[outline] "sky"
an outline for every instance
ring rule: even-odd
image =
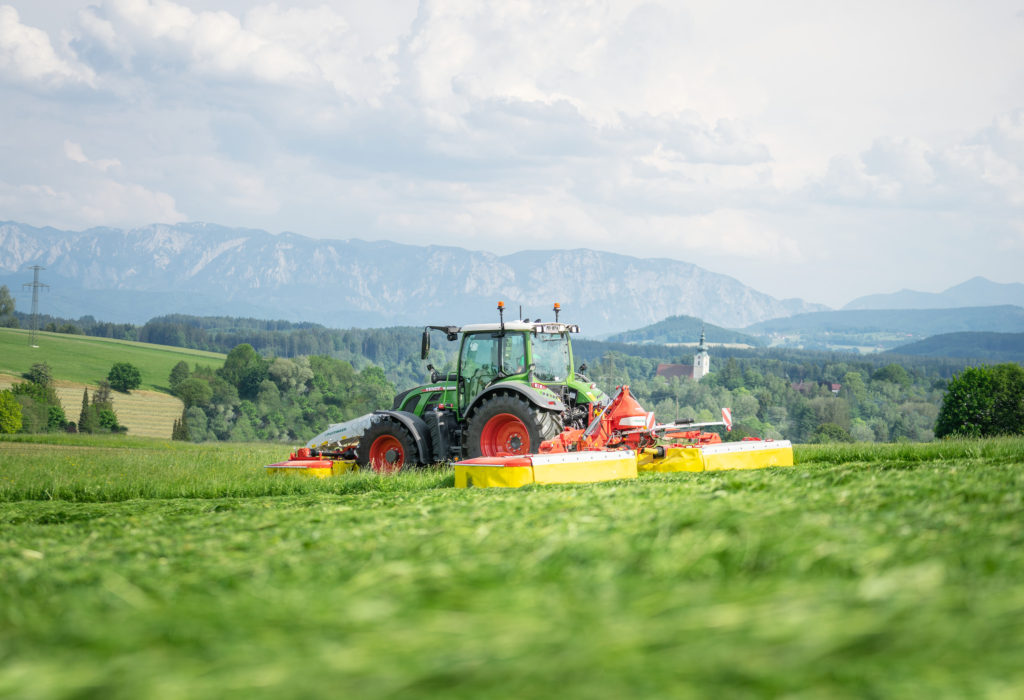
[[[803,1],[659,2],[422,0],[250,2],[223,0],[0,0],[0,219],[73,230],[198,221],[311,236],[448,245],[503,254],[530,249],[589,248],[643,257],[682,260],[728,275],[768,294],[839,306],[861,295],[909,289],[938,292],[979,274],[997,282],[1024,282],[1024,1],[868,0],[852,3]]]

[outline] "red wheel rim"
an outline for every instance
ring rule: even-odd
[[[481,434],[480,447],[482,456],[502,456],[528,454],[530,450],[530,439],[528,429],[521,419],[511,414],[503,413],[491,418],[485,425]]]
[[[396,471],[404,465],[405,459],[404,449],[400,440],[392,435],[382,435],[373,442],[369,451],[369,464],[376,471],[383,473],[388,473]]]

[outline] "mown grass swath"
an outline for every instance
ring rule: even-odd
[[[0,693],[18,697],[459,697],[921,697],[1015,697],[1024,690],[1024,529],[1024,439],[1000,441],[797,449],[797,467],[753,472],[646,475],[636,481],[486,491],[449,489],[450,471],[313,480],[263,478],[259,471],[270,455],[260,446],[169,446],[157,441],[82,445],[0,441],[0,581]],[[80,474],[47,497],[39,489],[67,476],[73,454]]]

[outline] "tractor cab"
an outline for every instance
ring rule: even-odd
[[[560,390],[551,385],[565,386],[573,376],[571,349],[568,337],[569,328],[563,324],[539,324],[526,321],[514,321],[506,324],[480,324],[464,327],[458,362],[458,376],[457,407],[463,412],[474,404],[474,400],[487,388],[499,382],[515,382],[530,385],[533,389],[561,394]]]
[[[578,325],[525,320],[503,321],[504,304],[499,301],[500,322],[462,326],[429,326],[424,329],[422,355],[425,360],[429,353],[431,329],[444,332],[450,342],[461,338],[456,372],[441,376],[430,364],[432,382],[445,385],[445,401],[452,405],[459,417],[464,419],[472,412],[489,390],[497,388],[516,389],[528,394],[534,403],[552,408],[560,404],[559,410],[564,412],[563,421],[579,422],[587,411],[575,408],[608,398],[594,384],[574,371],[570,334],[579,332]],[[561,307],[555,304],[556,319]]]

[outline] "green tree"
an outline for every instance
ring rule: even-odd
[[[209,404],[213,396],[213,392],[210,383],[198,377],[191,377],[184,380],[179,384],[176,394],[182,401],[187,409],[195,406],[205,406]]]
[[[100,428],[106,432],[127,432],[127,428],[119,424],[116,414],[112,409],[104,408],[97,411],[97,417]]]
[[[82,405],[78,422],[78,431],[84,433],[93,433],[98,431],[99,427],[99,423],[96,409],[90,402],[87,388],[83,390]]]
[[[255,398],[261,383],[267,378],[269,365],[268,361],[257,353],[248,343],[238,345],[229,352],[223,367],[217,370],[217,374],[236,387],[241,397],[246,398]]]
[[[0,287],[0,327],[10,327],[17,328],[19,324],[17,319],[14,315],[15,309],[15,301],[11,295],[8,287],[4,285]]]
[[[29,381],[44,387],[51,387],[53,383],[52,375],[52,371],[50,367],[46,362],[34,363],[29,370],[23,376]]]
[[[113,400],[110,383],[105,380],[100,380],[94,393],[92,403],[98,410],[107,409],[113,410]]]
[[[852,438],[849,431],[841,426],[834,423],[823,423],[817,427],[810,441],[814,443],[852,442]]]
[[[64,430],[68,424],[64,410],[61,405],[50,405],[48,408],[47,431],[51,431]]]
[[[113,389],[126,393],[133,389],[137,389],[141,384],[141,374],[139,369],[133,365],[127,362],[117,362],[111,367],[107,379]]]
[[[194,406],[186,409],[184,420],[188,434],[188,439],[193,442],[204,442],[208,437],[208,420],[204,411],[199,406]]]
[[[181,441],[189,441],[189,431],[186,410],[184,408],[180,419],[175,419],[172,430],[172,440]]]
[[[22,412],[21,407],[13,393],[7,389],[0,392],[0,433],[18,433],[22,428]]]
[[[190,377],[190,371],[188,365],[185,361],[179,361],[171,370],[168,380],[172,394],[177,392],[177,388],[182,382]]]
[[[903,388],[911,386],[912,380],[905,368],[897,364],[890,364],[876,370],[872,375],[872,379],[878,381],[886,381],[891,382]]]
[[[1009,363],[999,365],[968,368],[951,380],[943,398],[935,426],[935,437],[959,436],[978,437],[1008,434],[1024,434],[1024,368],[1016,364]]]

